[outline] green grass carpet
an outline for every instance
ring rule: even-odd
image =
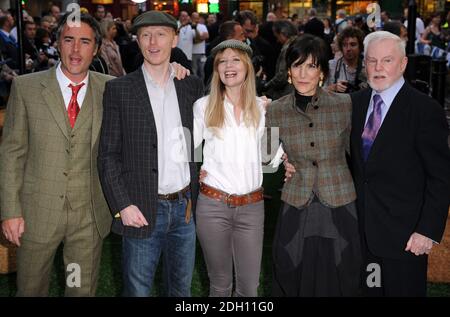
[[[270,296],[271,292],[271,245],[273,237],[274,229],[280,204],[280,193],[277,189],[282,187],[282,171],[275,174],[266,174],[264,180],[264,186],[266,194],[272,196],[272,200],[266,200],[265,205],[265,228],[264,245],[259,292],[259,296]],[[97,296],[108,297],[120,296],[122,289],[121,260],[121,240],[119,236],[111,234],[104,243],[100,273],[98,285]],[[192,295],[196,297],[201,296],[208,296],[209,284],[207,273],[200,246],[197,244],[197,253],[192,285]],[[55,268],[52,274],[50,289],[50,296],[64,296],[64,271],[61,250],[58,250],[55,260]],[[0,297],[14,296],[16,289],[15,283],[16,277],[15,273],[6,275],[0,275]],[[430,284],[428,288],[428,296],[450,297],[450,284]],[[155,283],[153,295],[158,297],[162,292],[162,280],[160,271],[158,271],[155,278]]]

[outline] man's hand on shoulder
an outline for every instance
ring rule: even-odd
[[[180,64],[175,62],[172,62],[171,64],[175,73],[175,77],[179,80],[181,80],[188,76],[190,76],[190,70],[184,67]]]

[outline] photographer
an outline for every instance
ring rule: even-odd
[[[346,27],[338,36],[338,45],[343,55],[340,59],[334,59],[329,61],[329,74],[325,86],[329,91],[341,93],[351,93],[367,86],[367,78],[363,63],[363,55],[362,57],[364,34],[359,28],[353,27]]]

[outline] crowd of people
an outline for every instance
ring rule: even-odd
[[[273,240],[273,296],[426,296],[427,255],[442,239],[450,201],[450,154],[447,140],[449,131],[444,112],[436,101],[412,88],[403,77],[407,63],[404,33],[389,30],[389,15],[384,11],[382,30],[370,30],[360,17],[351,20],[340,10],[334,26],[329,19],[320,19],[312,8],[303,22],[277,18],[272,12],[261,25],[251,11],[239,11],[231,22],[182,10],[179,19],[160,11],[146,11],[131,21],[116,20],[99,5],[92,16],[83,9],[79,25],[71,25],[56,5],[37,23],[27,15],[24,30],[30,48],[26,75],[17,76],[12,55],[17,46],[13,34],[14,20],[9,12],[0,17],[0,42],[5,63],[10,69],[7,112],[0,152],[0,212],[4,237],[18,246],[17,296],[48,296],[49,278],[57,248],[63,242],[64,265],[79,264],[81,274],[78,286],[65,285],[67,296],[95,296],[103,241],[110,231],[122,236],[123,296],[151,296],[156,268],[162,259],[165,295],[189,297],[195,262],[196,237],[201,245],[210,283],[209,296],[258,296],[264,231],[264,190],[262,186],[264,165],[278,166],[284,161],[286,179],[281,192],[282,203]],[[431,25],[419,33],[418,41],[436,46],[440,22],[434,17]],[[39,42],[35,40],[38,33],[45,34]],[[275,143],[275,151],[265,149]]]

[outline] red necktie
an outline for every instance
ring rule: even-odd
[[[68,108],[68,112],[69,122],[72,128],[74,127],[77,116],[80,110],[80,108],[78,104],[77,97],[78,93],[82,86],[84,86],[84,82],[79,85],[74,86],[70,83],[69,86],[72,90],[72,95],[69,104]]]

